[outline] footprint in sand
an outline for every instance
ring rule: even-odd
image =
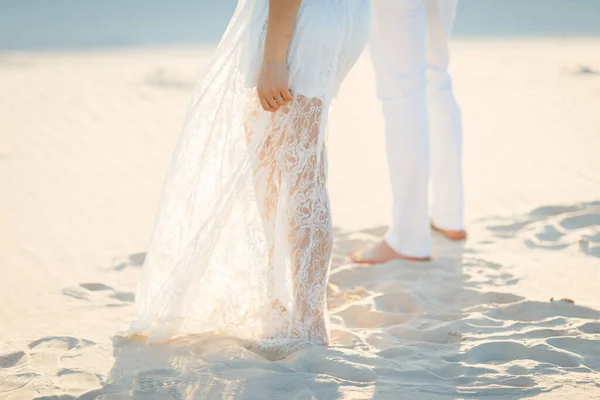
[[[540,207],[521,217],[508,220],[496,219],[492,221],[493,225],[487,228],[497,236],[508,238],[523,237],[526,245],[532,248],[541,248],[553,250],[560,250],[568,248],[573,248],[581,253],[600,258],[600,202],[592,202],[571,206],[552,206]]]
[[[574,318],[581,319],[597,320],[600,319],[600,311],[566,302],[558,302],[523,301],[497,308],[488,312],[489,317],[499,320],[506,320],[524,322],[535,322],[538,326],[554,319],[561,321]]]
[[[59,385],[64,391],[78,391],[82,392],[87,390],[91,387],[98,387],[101,383],[99,379],[95,374],[84,371],[82,371],[71,369],[61,369],[57,374]]]
[[[600,322],[588,322],[590,323],[585,323],[580,326],[579,329],[581,332],[589,334],[596,334],[600,335]]]
[[[547,344],[557,349],[568,351],[568,352],[581,355],[583,358],[582,364],[596,371],[600,371],[600,338],[597,334],[593,337],[587,338],[563,337],[551,338],[547,340]]]
[[[40,376],[40,374],[34,373],[16,373],[11,375],[0,375],[0,398],[5,398],[2,396],[8,395],[8,393],[15,391],[28,385],[34,380]]]
[[[127,256],[123,258],[117,259],[114,261],[115,265],[111,269],[115,271],[122,271],[130,267],[142,267],[145,260],[146,255],[145,251],[140,253],[135,253]]]
[[[40,338],[29,343],[25,349],[10,351],[0,355],[0,399],[12,392],[13,398],[33,398],[26,396],[19,397],[19,390],[31,386],[48,388],[48,393],[38,392],[40,396],[34,399],[53,398],[62,398],[61,394],[66,387],[72,392],[84,392],[90,388],[99,386],[102,382],[101,377],[95,373],[74,369],[65,368],[62,361],[66,357],[76,357],[80,359],[92,350],[97,348],[96,343],[89,340],[66,336],[50,336]],[[93,365],[93,358],[99,355],[91,353],[92,362],[88,364]],[[56,384],[47,385],[51,381]],[[69,396],[63,398],[74,398]]]
[[[27,361],[27,356],[25,352],[21,351],[13,351],[8,353],[0,355],[0,369],[18,368],[24,365]]]
[[[599,70],[587,65],[581,65],[573,70],[571,74],[578,75],[587,75],[596,76],[600,75],[600,70]]]
[[[470,364],[509,363],[518,360],[532,360],[541,363],[545,363],[560,367],[576,367],[581,365],[582,357],[573,353],[558,349],[543,343],[531,346],[526,345],[520,342],[510,341],[493,341],[475,345],[464,354],[465,358],[464,362]]]
[[[62,294],[79,300],[99,302],[106,307],[118,307],[125,306],[130,303],[134,302],[134,294],[129,292],[122,292],[102,283],[82,283],[75,287],[69,287],[62,289]]]
[[[62,336],[58,336],[54,337],[50,336],[48,337],[44,337],[31,342],[28,346],[31,352],[49,349],[62,351],[69,350],[86,347],[95,344],[95,342],[84,339],[75,338],[75,337]]]
[[[168,88],[181,89],[187,90],[193,88],[195,84],[195,81],[189,80],[185,77],[179,76],[170,71],[166,71],[164,68],[160,68],[155,70],[153,74],[147,78],[146,83],[152,86]]]
[[[494,286],[504,288],[518,283],[520,279],[511,273],[506,271],[505,266],[474,256],[468,256],[463,259],[462,266],[462,286],[476,288]]]

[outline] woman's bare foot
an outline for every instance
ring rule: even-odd
[[[461,241],[466,239],[467,235],[466,231],[462,230],[461,231],[445,230],[438,227],[432,223],[431,224],[431,228],[435,231],[441,234],[448,239],[454,241]]]
[[[281,314],[285,313],[287,312],[287,308],[283,306],[279,299],[274,299],[271,303],[271,308],[272,310]]]
[[[285,315],[288,311],[286,307],[277,299],[271,300],[270,306],[265,311],[265,326],[264,339],[267,340],[280,338],[286,336],[288,331],[289,321]]]
[[[368,249],[362,252],[351,253],[349,256],[352,261],[361,264],[374,264],[385,263],[394,260],[425,261],[430,261],[431,257],[412,257],[401,254],[392,249],[384,240],[382,240]]]

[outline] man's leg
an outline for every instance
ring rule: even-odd
[[[432,224],[448,237],[456,239],[464,238],[463,184],[462,177],[462,129],[460,109],[453,92],[451,77],[448,72],[449,56],[448,48],[458,0],[427,0],[427,34],[426,38],[427,56],[427,98],[429,117],[429,128],[431,148],[431,181],[432,195],[431,212]]]
[[[430,236],[428,210],[429,146],[426,99],[426,0],[374,0],[373,27],[370,48],[377,78],[377,95],[381,102],[385,120],[386,149],[393,194],[393,216],[391,226],[383,242],[354,260],[366,262],[382,262],[397,258],[428,258],[430,254]]]

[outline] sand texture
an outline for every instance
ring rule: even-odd
[[[385,231],[391,202],[384,152],[383,121],[374,94],[373,70],[366,53],[348,77],[332,112],[329,137],[331,194],[335,229],[335,245],[329,292],[333,347],[302,347],[292,354],[265,353],[243,340],[215,335],[187,337],[165,345],[146,346],[142,341],[111,341],[110,335],[128,323],[165,170],[184,118],[188,100],[196,79],[209,59],[211,48],[192,48],[39,53],[5,53],[0,55],[0,330],[0,399],[287,399],[422,399],[495,398],[587,399],[600,397],[600,65],[599,39],[512,39],[507,41],[458,39],[453,45],[455,84],[464,113],[466,194],[469,236],[467,243],[450,243],[434,233],[434,261],[425,263],[395,262],[367,267],[350,263],[346,254],[376,241]]]

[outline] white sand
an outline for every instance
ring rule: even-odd
[[[384,156],[382,120],[373,92],[373,74],[368,57],[363,57],[348,78],[333,111],[330,129],[330,185],[336,232],[330,299],[334,347],[305,349],[274,363],[275,354],[261,354],[237,339],[204,336],[182,339],[169,346],[145,346],[135,342],[111,344],[109,336],[131,319],[133,294],[140,271],[165,169],[180,128],[193,84],[208,59],[210,49],[100,51],[79,53],[0,55],[0,368],[0,399],[125,399],[215,398],[258,399],[356,399],[521,398],[528,397],[585,399],[600,396],[600,73],[585,73],[587,67],[600,72],[600,40],[545,41],[458,40],[454,45],[455,84],[463,107],[465,123],[465,162],[469,239],[464,246],[435,237],[435,262],[419,264],[398,261],[368,268],[349,264],[344,255],[379,238],[387,222],[390,194]]]

